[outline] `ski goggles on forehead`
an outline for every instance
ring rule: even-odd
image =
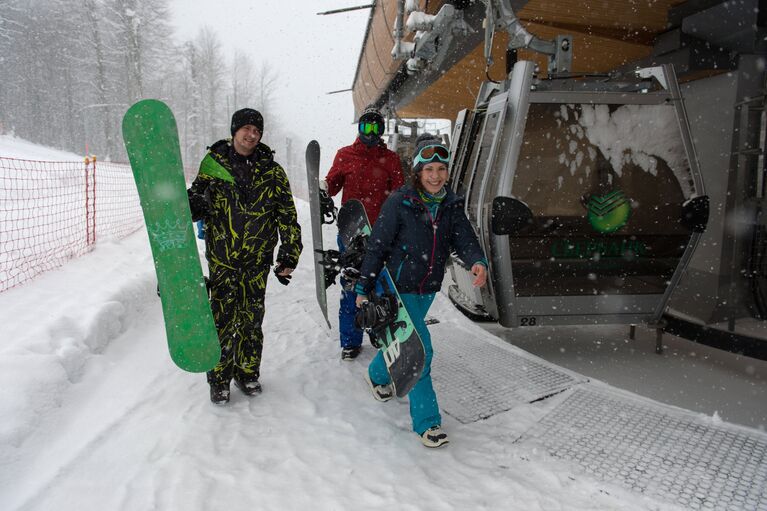
[[[441,145],[431,145],[422,148],[414,158],[414,165],[421,163],[429,163],[437,161],[447,164],[450,158],[450,153],[448,149]]]
[[[376,135],[380,135],[382,130],[382,124],[375,122],[359,122],[358,129],[359,129],[359,133],[364,135],[368,135],[372,133]]]

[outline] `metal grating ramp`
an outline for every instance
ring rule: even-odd
[[[717,424],[689,412],[614,391],[589,385],[577,388],[566,399],[521,437],[520,443],[534,442],[542,445],[551,456],[573,462],[597,479],[619,484],[637,492],[673,503],[686,509],[739,510],[767,510],[767,434],[727,424]]]
[[[484,419],[522,404],[534,402],[588,380],[503,343],[480,330],[471,331],[453,323],[441,323],[429,327],[435,352],[432,368],[433,383],[438,396],[440,407],[447,413],[464,424]]]

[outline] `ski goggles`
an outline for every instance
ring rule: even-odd
[[[415,157],[413,161],[414,166],[420,163],[426,164],[431,162],[438,161],[446,164],[449,163],[450,153],[448,149],[441,145],[430,145],[421,149]]]
[[[364,135],[368,135],[372,133],[376,135],[381,135],[383,130],[382,124],[378,122],[368,122],[364,121],[359,123],[358,128],[360,134]]]

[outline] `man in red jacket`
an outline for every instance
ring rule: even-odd
[[[351,199],[359,200],[364,204],[371,226],[375,221],[384,202],[391,192],[400,188],[404,183],[403,173],[398,155],[388,149],[382,139],[385,126],[383,117],[377,109],[371,106],[365,109],[358,121],[358,137],[352,145],[341,148],[337,153],[332,166],[321,186],[325,188],[329,196],[333,196],[343,189],[342,204]],[[339,328],[342,351],[341,360],[352,360],[359,354],[362,342],[362,331],[354,327],[354,318],[356,311],[356,293],[342,290],[339,314]],[[339,240],[339,250],[345,251]]]

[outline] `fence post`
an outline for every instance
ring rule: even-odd
[[[85,195],[86,247],[95,244],[96,238],[95,218],[96,214],[96,156],[89,157],[85,156]],[[91,172],[92,174],[92,182],[91,179]],[[91,171],[89,174],[89,168]]]
[[[90,245],[90,203],[89,196],[90,198],[89,179],[89,171],[90,160],[88,156],[86,155],[84,160],[85,164],[84,172],[85,184],[85,220],[86,242],[86,247]]]
[[[91,231],[92,233],[92,241],[94,245],[96,242],[96,215],[97,211],[96,202],[97,195],[96,190],[96,165],[97,159],[95,155],[92,158],[93,189],[93,194],[92,192],[93,200],[92,227]]]

